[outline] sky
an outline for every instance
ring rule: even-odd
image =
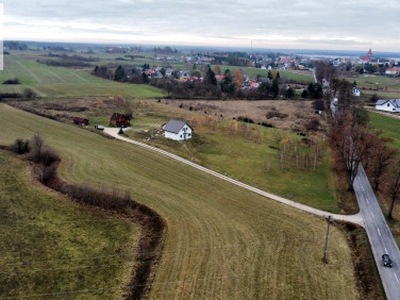
[[[250,47],[252,42],[254,48],[285,49],[367,50],[371,48],[376,51],[400,52],[400,0],[254,0],[250,1],[234,0],[101,0],[0,0],[4,5],[4,39],[11,40],[65,42],[137,44],[149,44],[177,46],[182,45],[244,47]]]

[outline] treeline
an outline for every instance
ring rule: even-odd
[[[25,155],[28,160],[34,163],[34,172],[40,182],[53,189],[66,195],[71,199],[77,202],[106,210],[113,213],[116,213],[135,222],[141,226],[141,235],[137,245],[137,254],[135,258],[135,267],[132,269],[130,282],[124,289],[124,299],[141,299],[148,290],[147,284],[154,267],[158,262],[160,258],[164,241],[164,233],[166,229],[166,224],[160,215],[152,209],[133,200],[128,192],[124,192],[114,189],[111,192],[105,189],[100,189],[84,185],[71,184],[64,182],[57,177],[57,166],[60,158],[56,151],[45,144],[43,139],[40,135],[35,135],[29,140],[17,139],[14,144],[8,148],[19,155]]]
[[[343,101],[346,96],[350,87],[345,81],[334,80],[336,89],[343,95],[338,99],[345,103],[339,106],[339,112],[332,119],[332,123],[330,135],[331,144],[334,154],[334,161],[336,170],[347,172],[348,188],[353,191],[353,185],[361,164],[363,165],[375,190],[381,192],[384,197],[390,199],[390,207],[388,211],[388,217],[392,219],[392,214],[395,203],[400,196],[400,158],[397,150],[390,146],[393,140],[384,136],[382,131],[374,131],[370,128],[368,114],[365,109],[355,103],[350,96]]]
[[[47,55],[52,58],[48,59],[38,59],[37,62],[52,66],[71,67],[89,67],[93,66],[89,63],[98,61],[100,59],[93,57],[85,57],[77,55],[72,55],[70,56],[66,54],[59,55],[57,54],[52,54],[51,52]]]

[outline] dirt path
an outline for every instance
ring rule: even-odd
[[[109,135],[117,139],[142,147],[159,153],[169,157],[175,160],[195,168],[216,177],[246,189],[257,194],[301,210],[309,213],[315,215],[325,218],[329,216],[335,220],[347,222],[355,224],[364,227],[364,223],[362,215],[360,213],[353,215],[345,215],[333,214],[299,203],[293,201],[264,191],[238,181],[214,171],[201,166],[190,161],[168,152],[152,146],[139,142],[130,139],[125,137],[118,134],[120,128],[105,128],[104,132]]]

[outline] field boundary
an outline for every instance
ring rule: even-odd
[[[142,230],[137,246],[137,253],[134,259],[134,265],[131,271],[131,277],[129,282],[126,286],[122,287],[123,294],[125,299],[141,299],[146,297],[149,293],[155,277],[157,267],[162,256],[167,230],[167,224],[163,218],[154,210],[145,205],[130,199],[124,202],[122,206],[115,205],[108,207],[93,197],[98,196],[94,194],[91,198],[86,195],[82,198],[78,198],[71,194],[70,190],[83,190],[87,193],[95,190],[91,187],[79,186],[65,182],[58,177],[57,170],[59,162],[54,163],[49,167],[54,167],[56,171],[52,178],[45,182],[40,181],[41,166],[37,163],[31,163],[28,164],[33,171],[33,180],[44,186],[65,196],[70,200],[80,204],[94,207],[98,209],[104,210],[129,220],[133,223],[139,224]],[[0,149],[10,151],[9,147],[0,145]],[[95,191],[99,193],[106,193],[103,191]]]

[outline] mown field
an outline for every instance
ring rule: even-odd
[[[130,281],[130,271],[134,260],[140,228],[128,221],[73,203],[65,198],[42,187],[32,184],[30,171],[26,164],[8,152],[0,151],[0,298],[5,299],[12,298],[61,299],[73,297],[77,299],[116,299],[121,297],[122,293],[121,287]],[[3,145],[6,141],[3,135],[0,141]]]
[[[358,299],[350,253],[344,232],[333,226],[331,232],[328,256],[329,264],[324,264],[321,260],[325,238],[326,222],[320,219],[259,196],[173,161],[140,148],[105,137],[74,126],[53,121],[23,112],[2,104],[0,108],[0,140],[2,144],[12,143],[16,137],[28,138],[38,132],[62,155],[60,174],[66,181],[127,189],[131,192],[132,198],[153,208],[164,217],[168,225],[168,233],[163,254],[150,295],[152,299],[322,299],[343,299],[343,294],[348,299]]]
[[[41,97],[69,97],[88,96],[92,97],[101,96],[113,96],[118,95],[131,98],[148,98],[161,97],[165,94],[159,89],[148,85],[126,84],[100,78],[90,75],[90,70],[75,69],[58,67],[52,67],[27,59],[32,57],[28,55],[25,59],[23,54],[16,52],[13,54],[4,56],[4,71],[0,71],[0,83],[9,79],[18,78],[22,84],[18,85],[8,85],[0,84],[0,92],[17,93],[23,93],[25,88],[30,88]]]

